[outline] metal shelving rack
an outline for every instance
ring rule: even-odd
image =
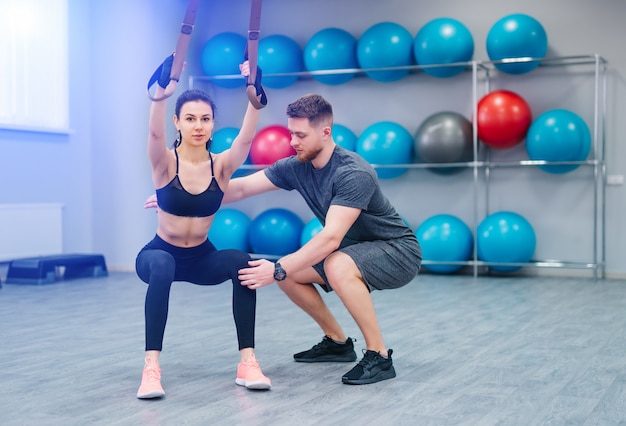
[[[593,207],[592,230],[592,258],[587,261],[571,261],[560,259],[533,259],[529,263],[517,264],[497,264],[524,267],[582,269],[591,270],[594,280],[605,277],[605,233],[605,199],[606,177],[605,148],[605,127],[607,110],[606,95],[606,78],[608,62],[600,56],[595,54],[547,58],[524,58],[499,61],[481,62],[480,64],[485,75],[485,92],[491,92],[491,73],[497,63],[526,62],[540,62],[539,68],[572,66],[581,67],[592,67],[594,79],[592,141],[592,145],[588,160],[581,161],[535,161],[531,160],[513,161],[492,161],[489,148],[484,149],[485,159],[474,164],[474,183],[478,186],[478,170],[482,171],[485,181],[484,185],[486,193],[485,207],[488,215],[489,205],[491,174],[492,170],[500,168],[521,168],[545,165],[574,165],[593,168]],[[474,275],[477,275],[481,267],[488,267],[494,263],[482,262],[476,258],[476,246],[472,263]],[[473,83],[475,92],[478,85],[477,63],[474,67]],[[478,158],[477,151],[478,143],[475,125],[474,127],[474,158]],[[474,116],[477,116],[477,98],[474,97]],[[476,212],[475,219],[479,220]]]
[[[575,165],[593,168],[593,236],[592,260],[584,261],[571,261],[560,259],[534,259],[527,263],[515,263],[485,262],[478,259],[477,238],[474,238],[474,251],[472,260],[455,262],[447,261],[424,261],[424,265],[433,264],[459,265],[470,267],[474,276],[478,276],[481,271],[488,271],[490,265],[519,267],[583,269],[591,271],[594,279],[604,278],[606,258],[605,251],[606,218],[605,211],[606,172],[605,153],[605,129],[607,109],[606,92],[607,60],[597,54],[542,58],[514,58],[497,61],[473,61],[448,64],[418,65],[363,69],[357,68],[289,73],[266,74],[265,77],[296,76],[302,79],[310,79],[318,75],[353,74],[357,77],[364,77],[368,72],[382,71],[406,70],[410,73],[417,73],[429,68],[454,67],[462,67],[468,72],[472,72],[472,94],[473,116],[477,116],[477,108],[480,97],[479,85],[483,85],[483,93],[490,93],[493,74],[497,64],[504,63],[535,62],[539,63],[538,68],[572,66],[581,67],[593,67],[594,83],[592,145],[588,160],[581,161],[541,161],[531,160],[509,161],[495,161],[491,159],[490,150],[478,140],[477,126],[473,126],[473,161],[456,163],[418,163],[389,165],[371,164],[375,168],[394,168],[417,169],[448,168],[455,167],[472,169],[473,175],[474,205],[474,219],[473,230],[475,237],[480,220],[479,207],[479,195],[482,187],[485,191],[485,211],[489,212],[489,204],[491,173],[493,169],[534,167],[544,165]],[[191,88],[217,80],[240,79],[241,75],[221,75],[219,76],[189,76],[189,84]],[[260,169],[267,165],[243,165],[241,169]],[[479,157],[479,151],[484,153],[483,158]]]

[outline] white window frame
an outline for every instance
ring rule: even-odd
[[[0,0],[0,129],[25,130],[23,131],[69,133],[69,46],[68,0]]]

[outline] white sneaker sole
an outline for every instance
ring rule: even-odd
[[[243,386],[249,389],[256,390],[266,390],[271,389],[271,383],[266,382],[262,381],[254,382],[248,382],[243,379],[237,378],[236,380],[236,384],[240,386]]]
[[[154,391],[143,394],[137,394],[137,398],[140,399],[150,399],[163,397],[166,393],[164,391],[160,391],[156,390],[158,391]]]

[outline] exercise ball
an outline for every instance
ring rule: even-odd
[[[461,262],[469,260],[473,251],[474,238],[470,229],[463,221],[455,216],[447,214],[440,214],[431,217],[422,222],[415,232],[415,234],[421,246],[423,259],[431,261],[446,261]],[[429,265],[425,264],[423,267],[432,272],[439,273],[451,273],[461,269],[464,265],[452,264],[435,264]]]
[[[532,113],[530,108],[526,101],[519,95],[513,92],[505,90],[498,90],[490,93],[481,98],[477,106],[477,128],[478,138],[484,143],[492,148],[503,149],[513,147],[523,140],[532,121]]]
[[[302,231],[300,241],[300,246],[305,245],[309,241],[318,233],[323,229],[323,226],[318,218],[314,218],[307,222]]]
[[[508,211],[501,211],[489,215],[480,222],[477,231],[477,240],[478,258],[483,261],[488,262],[525,263],[530,262],[536,247],[536,237],[532,225],[520,214]],[[491,270],[499,272],[512,272],[521,268],[517,266],[509,266],[487,265]]]
[[[474,51],[474,43],[472,35],[464,24],[457,20],[449,18],[438,18],[429,22],[419,30],[414,40],[413,47],[414,56],[418,65],[448,64],[471,61]],[[466,70],[467,66],[429,67],[423,68],[424,72],[433,76],[443,78],[456,75]]]
[[[417,160],[429,163],[443,163],[466,162],[473,161],[473,134],[471,122],[459,113],[445,111],[433,114],[424,120],[417,130],[414,140],[414,147]],[[441,173],[449,173],[464,170],[458,167],[449,168],[432,168],[431,171]]]
[[[221,209],[216,212],[210,229],[208,233],[208,238],[218,250],[231,249],[237,249],[246,252],[250,252],[250,246],[248,240],[248,236],[251,220],[245,213],[235,209]]]
[[[284,35],[277,34],[264,37],[259,41],[258,52],[258,66],[263,70],[263,85],[269,88],[281,89],[290,86],[298,80],[298,75],[284,76],[266,76],[269,74],[294,73],[303,71],[304,67],[302,55],[302,49],[296,41]]]
[[[215,131],[212,136],[212,141],[210,145],[210,152],[216,154],[220,153],[226,150],[231,148],[233,142],[239,133],[240,129],[235,127],[224,127]]]
[[[231,148],[234,139],[238,136],[240,129],[235,127],[225,127],[213,132],[212,141],[210,145],[210,152],[214,154],[218,154],[226,150]],[[232,177],[239,177],[250,173],[250,170],[244,169],[239,169],[233,173]],[[249,154],[243,164],[252,164]]]
[[[319,31],[310,38],[305,47],[303,53],[305,68],[309,71],[332,70],[341,70],[357,68],[358,64],[356,53],[356,48],[357,42],[356,38],[346,31],[338,28],[327,28]],[[354,71],[349,73],[333,74],[314,74],[312,77],[319,82],[330,85],[336,85],[344,83],[352,79],[355,75]]]
[[[413,37],[407,29],[397,23],[389,22],[381,22],[370,27],[362,34],[357,43],[357,60],[361,68],[379,68],[409,66],[413,64],[413,56],[412,49]],[[408,74],[409,70],[386,70],[384,71],[366,71],[366,75],[375,80],[383,82],[389,82],[399,80]]]
[[[253,219],[250,225],[248,234],[250,246],[253,253],[260,254],[281,256],[294,252],[300,248],[300,239],[304,225],[302,220],[294,213],[286,209],[280,208],[273,208],[263,212]]]
[[[235,75],[240,75],[239,65],[241,64],[247,41],[244,36],[230,32],[224,32],[216,35],[209,39],[205,44],[201,53],[201,63],[204,74],[208,76]],[[212,83],[220,87],[229,88],[241,87],[245,86],[245,79],[242,77],[231,79],[218,79],[212,80]]]
[[[348,150],[353,151],[356,149],[357,137],[349,128],[343,125],[334,122],[332,129],[332,137],[336,144]]]
[[[545,112],[535,119],[529,128],[526,138],[526,148],[530,160],[561,161],[584,161],[587,157],[591,148],[591,134],[584,120],[572,111],[561,109],[555,109]],[[575,165],[539,165],[538,167],[546,172],[558,174],[572,171],[579,166]]]
[[[487,36],[486,45],[488,57],[493,61],[497,61],[510,58],[543,58],[547,51],[548,44],[546,31],[541,23],[531,16],[523,14],[511,14],[500,19],[492,26]],[[520,74],[530,72],[539,65],[540,61],[532,61],[528,62],[506,63],[494,63],[495,67],[503,72],[511,74]]]
[[[388,121],[382,121],[373,124],[366,128],[357,140],[356,152],[371,164],[380,165],[408,164],[412,162],[413,139],[410,133],[401,125],[397,123]],[[406,172],[407,168],[377,168],[376,171],[379,178],[384,179],[389,179],[397,177]]]
[[[271,125],[265,127],[258,132],[253,139],[249,155],[252,163],[256,165],[270,165],[282,158],[288,157],[297,153],[290,144],[291,140],[291,134],[287,127],[280,125]]]

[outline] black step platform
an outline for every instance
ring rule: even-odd
[[[97,254],[64,254],[49,256],[37,257],[18,259],[10,261],[5,283],[10,284],[51,284],[61,279],[66,280],[79,278],[100,277],[107,276],[108,274],[104,256]]]

